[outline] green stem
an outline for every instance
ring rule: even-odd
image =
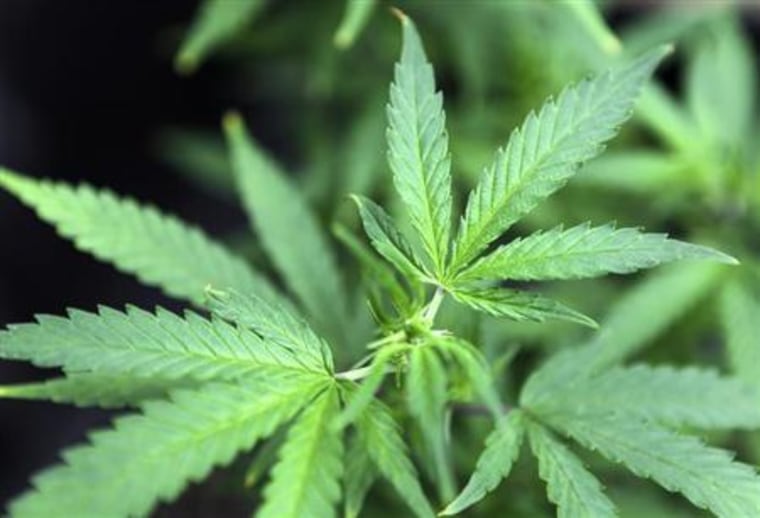
[[[360,368],[353,369],[335,374],[335,378],[340,380],[357,381],[366,377],[372,372],[372,366],[368,366]]]
[[[445,295],[445,292],[442,287],[438,286],[435,291],[434,294],[423,315],[423,317],[428,324],[432,326],[435,317],[440,308],[442,302]]]

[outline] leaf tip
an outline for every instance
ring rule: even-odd
[[[199,59],[195,54],[185,51],[180,51],[177,55],[174,61],[174,67],[175,71],[178,75],[187,76],[192,75],[197,70],[199,63]]]
[[[222,119],[222,123],[224,130],[228,133],[236,133],[242,130],[244,125],[242,117],[238,111],[231,110],[226,112]]]

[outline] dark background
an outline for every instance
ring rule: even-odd
[[[215,127],[232,101],[219,94],[218,82],[225,80],[211,64],[192,77],[176,76],[170,63],[175,43],[170,27],[181,28],[194,15],[195,0],[130,1],[126,2],[71,0],[0,0],[0,164],[24,173],[75,182],[83,180],[154,203],[204,227],[212,234],[243,222],[242,212],[206,195],[179,179],[154,154],[152,144],[157,128],[172,125]],[[32,212],[0,192],[0,323],[29,321],[35,313],[62,313],[67,306],[93,310],[98,303],[120,307],[127,301],[146,308],[159,304],[175,309],[175,302],[77,251],[68,242],[58,238],[52,228],[36,220]],[[31,473],[55,461],[59,448],[82,440],[83,430],[108,421],[107,413],[36,402],[0,401],[0,507],[25,488]],[[41,375],[40,371],[22,364],[1,362],[0,383],[31,380]]]

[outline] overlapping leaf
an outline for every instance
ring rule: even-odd
[[[0,398],[11,398],[37,400],[48,400],[58,403],[66,403],[84,407],[95,406],[105,408],[115,408],[134,405],[147,400],[164,398],[170,390],[184,387],[191,388],[199,384],[195,381],[160,377],[142,377],[126,375],[74,374],[69,376],[42,382],[0,386]]]
[[[506,478],[510,472],[515,461],[518,457],[524,434],[525,427],[524,418],[520,411],[515,410],[497,424],[496,429],[488,436],[485,449],[478,459],[476,467],[466,486],[453,502],[448,505],[440,514],[445,515],[453,515],[459,513],[479,501],[496,488],[502,479]]]
[[[99,259],[112,263],[123,272],[133,274],[145,284],[159,287],[171,295],[198,303],[203,301],[205,287],[210,284],[218,286],[234,286],[243,291],[256,293],[265,299],[282,301],[266,279],[256,274],[242,261],[208,238],[199,230],[171,216],[164,215],[151,206],[142,206],[128,198],[119,198],[107,190],[96,190],[86,185],[74,188],[65,184],[27,178],[0,168],[0,185],[37,211],[39,217],[55,226],[61,235],[74,241],[77,247],[92,254]]]
[[[276,268],[289,288],[298,298],[317,327],[337,345],[344,345],[348,339],[344,325],[348,321],[345,291],[335,258],[319,222],[299,190],[279,167],[252,140],[238,116],[230,115],[225,120],[225,129],[239,190],[251,222]],[[223,288],[230,287],[239,288],[232,284],[218,286]]]
[[[628,117],[641,87],[668,50],[661,48],[645,54],[624,68],[608,72],[564,90],[557,99],[548,101],[537,114],[531,113],[520,128],[514,131],[505,149],[498,150],[494,163],[485,170],[479,184],[469,197],[465,213],[455,242],[451,268],[455,272],[466,266],[495,239],[545,198],[561,187],[576,171],[579,165],[599,153],[606,142],[615,136],[618,128]]]
[[[760,427],[760,392],[754,386],[732,378],[720,377],[715,371],[695,368],[674,369],[666,366],[656,367],[638,365],[628,368],[613,368],[598,375],[578,382],[555,393],[551,399],[539,407],[531,407],[542,414],[555,413],[582,415],[588,413],[623,412],[627,416],[640,418],[675,426],[688,426],[702,428],[740,428],[751,429]]]
[[[760,305],[747,288],[736,281],[727,282],[721,293],[720,310],[729,362],[733,370],[739,377],[756,386],[760,386],[760,336],[758,336],[757,327],[760,320]]]
[[[329,345],[311,329],[308,324],[285,308],[276,306],[254,295],[246,295],[233,290],[221,291],[210,289],[206,292],[209,296],[208,305],[213,312],[223,318],[236,323],[240,326],[254,330],[261,337],[265,343],[284,351],[308,368],[320,371],[333,371],[332,354]]]
[[[352,196],[359,209],[359,213],[362,220],[363,227],[373,246],[379,253],[400,271],[414,278],[426,278],[422,264],[418,259],[411,245],[397,227],[390,216],[378,205],[366,198],[359,196]]]
[[[503,288],[456,288],[451,291],[452,296],[458,301],[490,315],[509,318],[518,321],[533,321],[542,322],[550,318],[567,320],[594,328],[598,325],[590,318],[555,301],[534,293]]]
[[[546,481],[548,498],[557,505],[557,517],[562,518],[592,518],[613,517],[617,515],[613,504],[605,495],[599,482],[583,465],[581,461],[572,452],[541,425],[530,423],[527,429],[530,444],[534,454],[538,461],[539,476]]]
[[[286,440],[280,452],[280,459],[271,472],[272,479],[264,490],[264,504],[256,515],[261,518],[299,518],[306,516],[317,518],[335,516],[335,507],[341,494],[340,480],[343,472],[343,444],[341,434],[331,429],[330,424],[339,408],[337,389],[333,385],[316,398],[291,427]]]
[[[726,451],[707,446],[695,438],[680,435],[657,426],[625,415],[607,414],[575,416],[543,416],[548,422],[585,446],[595,450],[609,459],[623,464],[638,476],[650,478],[669,491],[681,493],[696,506],[707,509],[722,517],[752,517],[760,514],[760,478],[752,467],[732,460],[732,454]]]
[[[272,433],[276,427],[290,418],[324,386],[324,381],[305,385],[299,381],[281,382],[264,387],[255,385],[211,384],[198,390],[174,392],[170,402],[150,402],[143,405],[143,414],[117,419],[113,430],[97,432],[90,436],[91,445],[77,447],[66,451],[63,456],[65,464],[46,470],[33,479],[34,489],[13,502],[9,508],[14,517],[66,516],[97,516],[101,517],[147,515],[156,504],[173,500],[189,482],[204,479],[213,467],[228,464],[240,451],[252,448],[258,440]]]
[[[442,499],[447,500],[453,498],[455,491],[453,476],[450,464],[449,449],[444,428],[444,412],[448,397],[447,388],[447,375],[443,364],[435,351],[430,347],[416,347],[410,351],[407,379],[407,397],[409,410],[416,419],[431,455],[437,485]]]
[[[187,312],[184,318],[159,308],[155,314],[131,306],[124,312],[102,307],[97,314],[74,310],[69,311],[69,317],[39,316],[38,322],[11,326],[0,334],[0,358],[26,360],[43,367],[61,367],[70,372],[92,371],[100,374],[117,375],[128,374],[140,377],[201,380],[232,379],[257,373],[311,372],[324,374],[324,366],[306,363],[289,349],[263,340],[253,332],[237,328],[218,319],[207,320],[191,312]]]
[[[357,422],[357,426],[361,442],[380,474],[389,480],[398,493],[417,516],[431,518],[436,516],[421,487],[416,470],[409,458],[406,446],[399,432],[398,425],[384,405],[378,401],[374,401],[367,409]]]

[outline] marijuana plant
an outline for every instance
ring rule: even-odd
[[[413,22],[400,12],[404,43],[390,91],[387,140],[389,165],[408,218],[399,222],[366,197],[353,196],[373,251],[342,225],[335,232],[362,265],[365,307],[343,277],[325,234],[307,202],[279,167],[255,145],[238,115],[228,115],[224,124],[238,188],[259,239],[287,293],[197,229],[151,207],[85,185],[73,187],[0,170],[0,185],[32,208],[82,250],[209,312],[100,308],[96,314],[72,309],[66,317],[39,316],[36,323],[12,325],[0,334],[0,357],[63,369],[63,377],[43,383],[1,387],[0,395],[109,407],[136,406],[136,413],[117,418],[110,430],[92,433],[88,444],[64,451],[62,463],[35,476],[32,489],[9,505],[12,516],[142,516],[245,451],[269,459],[259,444],[269,438],[279,447],[256,512],[261,517],[334,516],[341,500],[347,516],[356,516],[376,479],[385,478],[416,516],[436,515],[425,488],[432,485],[445,515],[455,514],[479,502],[509,474],[526,435],[559,516],[613,516],[615,508],[597,480],[560,436],[564,436],[722,516],[757,516],[760,511],[760,480],[753,469],[677,428],[751,428],[760,426],[760,397],[750,386],[707,370],[618,365],[647,338],[628,317],[669,303],[638,294],[621,302],[589,344],[557,354],[531,374],[518,397],[507,401],[479,347],[438,323],[443,300],[454,301],[456,314],[479,313],[515,320],[563,319],[595,327],[593,319],[516,283],[583,278],[633,271],[687,258],[734,264],[735,259],[712,249],[614,225],[561,227],[506,241],[504,233],[545,198],[562,187],[585,161],[598,154],[628,117],[640,90],[668,50],[659,47],[623,66],[566,88],[516,129],[469,195],[456,232],[451,225],[455,209],[442,98]],[[451,415],[466,405],[493,418],[493,428],[477,463],[456,461],[452,452],[458,443],[480,440],[453,427]],[[459,492],[458,476],[471,470],[475,470]]]

